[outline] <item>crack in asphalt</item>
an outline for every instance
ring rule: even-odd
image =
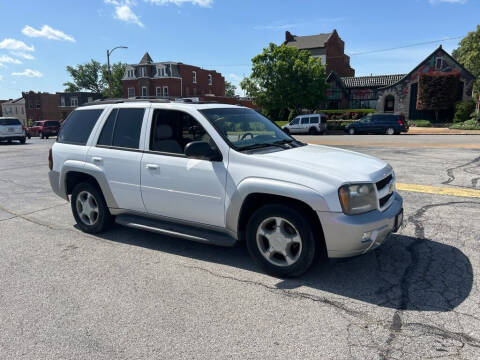
[[[456,333],[430,325],[419,323],[403,323],[401,316],[402,312],[408,309],[410,302],[410,289],[412,285],[413,274],[417,271],[417,267],[419,258],[418,248],[425,237],[425,231],[423,223],[420,220],[427,211],[433,208],[444,206],[463,204],[471,204],[480,205],[480,202],[470,201],[454,201],[450,202],[435,204],[424,205],[408,218],[408,222],[413,224],[415,228],[415,240],[405,248],[410,255],[410,262],[404,272],[400,281],[400,288],[401,292],[399,309],[395,311],[391,321],[389,337],[386,342],[386,349],[378,355],[383,359],[389,359],[391,354],[393,344],[402,331],[407,326],[415,326],[430,330],[430,334],[459,341],[463,344],[467,343],[474,347],[480,347],[480,341],[462,333]],[[430,263],[432,254],[430,253],[427,259]],[[425,271],[430,267],[427,264]],[[480,160],[479,157],[476,161]]]
[[[473,164],[477,162],[480,162],[480,156],[466,163],[455,167],[449,168],[446,171],[449,178],[445,181],[441,183],[445,185],[449,184],[455,180],[454,170],[456,170]]]

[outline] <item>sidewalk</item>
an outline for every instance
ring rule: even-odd
[[[413,127],[411,126],[407,134],[412,135],[469,135],[480,135],[480,130],[462,130],[445,128],[427,127]]]

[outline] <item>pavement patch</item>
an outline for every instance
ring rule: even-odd
[[[472,189],[461,188],[445,187],[433,186],[414,184],[396,183],[397,190],[404,191],[416,192],[443,195],[455,196],[459,197],[480,198],[480,190]]]

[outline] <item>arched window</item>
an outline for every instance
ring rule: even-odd
[[[394,96],[392,95],[388,95],[385,97],[384,108],[384,112],[394,112],[395,100]]]

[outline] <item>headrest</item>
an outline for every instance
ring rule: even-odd
[[[156,140],[160,140],[169,139],[171,138],[173,133],[172,129],[169,125],[163,124],[161,124],[156,126],[156,131],[155,136]]]

